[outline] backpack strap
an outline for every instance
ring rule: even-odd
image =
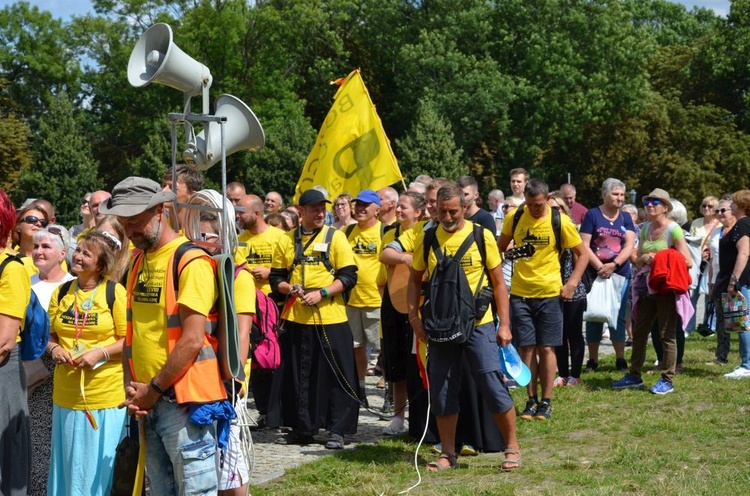
[[[423,246],[423,252],[425,265],[427,265],[430,250],[436,242],[436,236],[437,224],[424,231]],[[440,251],[438,246],[436,253],[439,261],[442,254]]]
[[[58,306],[59,306],[64,296],[68,294],[71,287],[75,279],[67,281],[61,285],[59,291],[58,290],[57,302]]]
[[[113,310],[115,299],[116,282],[108,279],[106,283],[106,299],[110,314],[113,314]]]
[[[560,212],[555,209],[550,209],[552,212],[551,217],[552,229],[556,239],[556,248],[558,253],[562,254],[562,246],[561,223]],[[511,233],[511,240],[514,236],[514,233],[524,211],[524,207],[522,204],[516,211],[513,218]]]
[[[511,234],[511,239],[513,239],[515,231],[524,211],[524,205],[520,205],[516,210],[514,214],[512,225]]]
[[[335,232],[335,228],[329,226],[325,226],[326,230],[324,237],[324,242],[326,246],[326,250],[322,255],[324,265],[331,274],[336,273],[330,261],[330,252],[331,242]]]
[[[348,240],[350,236],[357,224],[351,224],[346,227],[345,232],[347,238]]]
[[[23,261],[22,261],[18,255],[16,255],[8,253],[6,259],[1,263],[0,264],[0,275],[1,275],[4,269],[9,262],[14,261],[18,262],[22,265],[24,265]]]

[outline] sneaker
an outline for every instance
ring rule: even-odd
[[[441,454],[442,452],[442,445],[441,443],[437,443],[430,448],[430,451],[435,454]]]
[[[750,369],[744,368],[740,366],[735,368],[733,372],[728,373],[723,375],[726,378],[738,379],[745,378],[750,378]]]
[[[527,402],[525,408],[520,415],[520,419],[529,420],[533,419],[537,411],[537,401],[530,398]]]
[[[636,378],[628,373],[623,376],[623,378],[619,380],[612,383],[611,386],[614,389],[639,388],[644,386],[642,379]]]
[[[625,342],[625,346],[628,347],[632,347],[633,343],[632,339],[627,339]]]
[[[540,420],[551,420],[551,404],[547,401],[542,401],[538,406],[534,418]]]
[[[653,394],[663,395],[674,392],[674,388],[672,383],[662,378],[660,378],[658,382],[651,388],[650,387],[650,392]]]
[[[595,372],[598,368],[599,366],[598,361],[595,361],[590,359],[588,360],[587,361],[586,366],[584,372],[590,373],[591,372]]]
[[[616,361],[616,370],[619,372],[626,372],[628,369],[627,361],[623,358],[617,358]]]
[[[566,377],[558,377],[554,380],[553,385],[553,387],[560,387],[565,386],[568,382],[568,378]]]
[[[579,386],[583,385],[583,381],[580,378],[570,377],[567,382],[566,386],[571,387]]]
[[[344,449],[344,438],[341,434],[331,433],[328,440],[325,445],[326,449],[335,450]]]
[[[400,417],[394,417],[386,428],[383,432],[383,435],[388,436],[398,436],[404,434],[408,432],[408,428],[404,424],[404,419]]]
[[[461,446],[460,455],[465,456],[478,456],[478,452],[472,445],[466,444]]]

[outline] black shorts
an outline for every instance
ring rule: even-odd
[[[409,323],[408,315],[400,313],[393,307],[386,287],[383,296],[381,310],[382,341],[381,348],[383,359],[383,369],[386,380],[390,382],[396,382],[407,379],[407,362],[414,359],[411,353],[413,344],[413,331]]]

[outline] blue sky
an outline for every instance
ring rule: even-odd
[[[81,15],[93,10],[91,4],[91,0],[29,0],[30,4],[37,5],[41,9],[49,11],[56,17],[68,18],[72,15]],[[730,0],[703,0],[699,1],[693,0],[673,0],[689,7],[696,6],[700,6],[712,9],[719,15],[725,15],[729,12]],[[0,7],[16,3],[15,0],[0,0]]]

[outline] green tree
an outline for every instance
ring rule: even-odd
[[[437,177],[457,178],[467,173],[468,169],[462,162],[462,150],[456,146],[450,123],[440,115],[436,103],[424,97],[419,103],[416,118],[412,128],[406,136],[396,141],[397,154],[400,158],[400,165],[401,171],[405,178],[412,179],[421,174],[427,174]]]
[[[34,163],[31,168],[23,172],[19,182],[19,189],[23,197],[47,198],[55,206],[58,222],[68,226],[77,220],[80,199],[85,192],[97,189],[102,185],[97,178],[97,165],[93,159],[88,139],[82,132],[81,119],[66,92],[62,93],[50,99],[49,110],[39,119],[39,132],[34,141]]]

